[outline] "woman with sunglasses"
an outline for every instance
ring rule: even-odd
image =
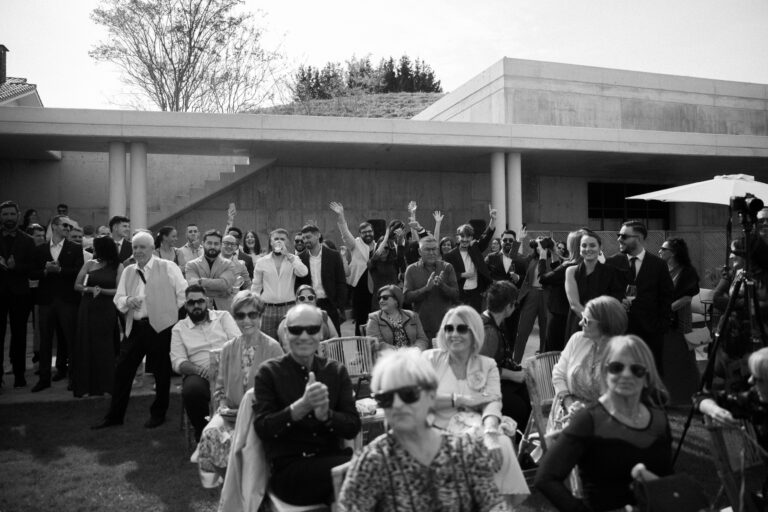
[[[455,433],[468,433],[483,440],[494,456],[494,480],[503,495],[516,495],[519,499],[529,494],[522,472],[516,458],[510,437],[516,434],[516,426],[513,419],[501,416],[502,400],[500,376],[495,359],[479,354],[486,338],[481,315],[470,306],[462,305],[449,310],[445,315],[437,335],[437,348],[423,352],[423,357],[433,365],[439,381],[434,408],[434,426]]]
[[[387,348],[399,348],[415,346],[422,350],[426,350],[429,342],[417,313],[402,308],[404,297],[402,290],[397,285],[385,285],[379,289],[377,296],[380,310],[369,314],[366,330],[366,335],[378,339],[378,351]]]
[[[493,480],[490,455],[482,442],[470,436],[452,436],[430,425],[429,416],[439,400],[437,395],[438,379],[432,366],[414,349],[388,352],[380,358],[373,369],[371,386],[376,401],[384,410],[390,430],[367,445],[353,461],[344,481],[339,498],[340,509],[350,512],[382,510],[420,511],[427,510],[455,511],[466,510],[482,510],[499,511],[508,510]]]
[[[612,338],[599,362],[599,372],[604,391],[596,403],[578,412],[558,439],[544,455],[536,477],[535,485],[559,511],[600,511],[623,509],[626,504],[636,504],[630,485],[632,480],[631,471],[636,464],[643,463],[650,472],[660,476],[671,475],[672,441],[668,420],[663,408],[667,401],[667,393],[657,371],[651,351],[639,337],[632,335]],[[565,479],[577,464],[584,494],[584,499],[575,498],[563,483]]]
[[[246,290],[236,293],[230,310],[242,335],[226,342],[222,347],[220,363],[215,385],[213,398],[217,406],[216,412],[202,432],[197,452],[197,460],[203,481],[210,482],[211,487],[218,486],[226,470],[238,408],[245,393],[253,384],[255,372],[261,363],[270,359],[282,357],[284,353],[278,342],[260,331],[261,319],[265,309],[265,304],[258,295],[250,291]]]
[[[602,392],[599,363],[611,338],[625,333],[628,325],[628,318],[625,308],[617,299],[607,296],[602,296],[589,301],[584,309],[581,322],[582,330],[576,333],[570,338],[552,371],[552,383],[556,393],[550,413],[547,428],[547,433],[557,433],[568,424],[569,418],[578,410],[597,401]]]
[[[565,278],[565,290],[570,307],[565,334],[567,340],[580,329],[580,323],[585,304],[592,299],[606,294],[620,300],[625,294],[622,280],[617,269],[603,263],[599,260],[601,252],[602,242],[601,238],[594,232],[585,230],[580,239],[579,250],[581,261],[578,265],[569,267],[566,271]]]
[[[300,285],[296,291],[296,298],[297,304],[307,304],[317,306],[317,295],[314,289],[311,285]],[[323,319],[321,330],[322,332],[320,341],[324,341],[330,339],[338,337],[339,335],[327,312],[321,310]],[[278,327],[278,338],[281,344],[285,347],[287,340],[286,319],[283,318]]]

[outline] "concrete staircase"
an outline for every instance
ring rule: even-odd
[[[219,179],[205,180],[202,187],[194,187],[185,191],[181,191],[173,200],[165,204],[161,201],[161,210],[150,210],[148,221],[150,228],[153,232],[169,220],[193,209],[201,203],[207,200],[212,196],[234,187],[257,172],[271,166],[277,160],[273,158],[255,158],[251,157],[248,164],[234,165],[232,172],[220,172]]]

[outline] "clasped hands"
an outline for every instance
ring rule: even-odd
[[[317,381],[314,372],[309,372],[308,380],[304,391],[304,395],[292,404],[291,409],[296,413],[297,419],[301,419],[311,412],[314,412],[315,417],[320,421],[324,421],[328,418],[330,401],[327,385]]]

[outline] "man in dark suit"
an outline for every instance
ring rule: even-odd
[[[4,346],[7,320],[10,319],[11,338],[9,355],[14,373],[14,388],[25,387],[27,320],[33,304],[29,281],[30,272],[33,265],[35,244],[31,236],[18,229],[19,210],[17,204],[11,201],[0,202],[0,221],[2,225],[2,232],[0,238],[0,306],[0,372],[3,368]],[[2,384],[2,375],[0,375],[0,387]]]
[[[38,392],[51,386],[51,382],[67,378],[69,349],[75,337],[78,305],[80,296],[73,288],[78,273],[83,265],[83,252],[81,246],[68,241],[67,236],[72,222],[65,216],[57,215],[51,220],[51,242],[36,246],[34,254],[34,264],[31,278],[39,280],[37,295],[40,315],[40,360],[39,365],[40,375],[39,380],[31,391]],[[51,378],[52,344],[54,333],[57,332],[57,374]]]
[[[109,227],[111,235],[117,246],[119,260],[122,264],[126,260],[132,257],[133,253],[130,238],[130,218],[123,216],[113,216],[109,221]]]
[[[512,230],[505,230],[501,238],[502,250],[497,253],[493,253],[486,256],[485,261],[490,273],[492,281],[508,281],[519,288],[526,274],[528,263],[524,257],[518,253],[520,244],[517,240],[516,233]]]
[[[316,302],[317,306],[327,312],[337,331],[341,333],[339,310],[346,303],[347,293],[346,279],[343,264],[340,253],[325,246],[321,242],[321,231],[316,225],[305,225],[301,231],[305,249],[299,256],[301,260],[310,272],[304,277],[296,280],[297,287],[302,284],[308,284],[313,287],[317,295]]]
[[[444,260],[452,265],[456,273],[457,277],[460,295],[460,301],[472,307],[480,313],[482,312],[482,295],[492,281],[491,275],[482,254],[487,248],[494,235],[497,211],[489,207],[490,220],[487,228],[478,240],[474,240],[474,228],[469,224],[464,224],[457,229],[457,235],[460,240],[458,246],[445,255]]]
[[[634,220],[624,222],[618,235],[620,253],[614,255],[606,260],[606,264],[611,265],[618,269],[623,277],[625,286],[636,285],[636,297],[632,299],[624,298],[623,302],[628,311],[628,332],[639,336],[645,341],[653,353],[658,370],[663,374],[662,361],[663,338],[670,325],[670,321],[673,285],[666,263],[658,257],[645,250],[645,242],[648,231],[642,222]]]

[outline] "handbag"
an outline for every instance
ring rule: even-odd
[[[710,509],[710,504],[706,496],[698,484],[689,476],[685,474],[677,474],[651,480],[635,480],[632,485],[639,512],[697,512]]]

